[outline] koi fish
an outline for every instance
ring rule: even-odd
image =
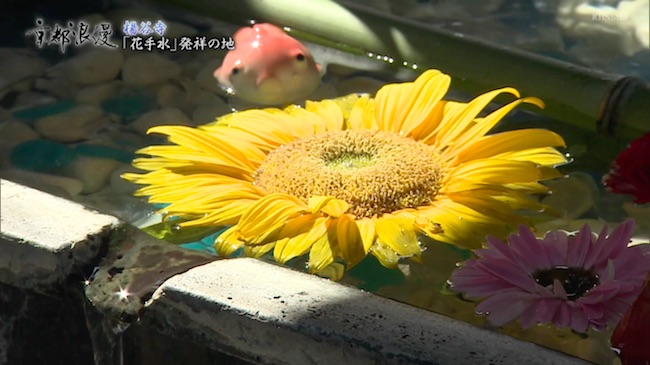
[[[269,105],[283,104],[303,98],[318,88],[321,78],[321,66],[315,62],[313,57],[305,46],[276,26],[267,23],[263,23],[240,29],[233,36],[234,43],[236,48],[227,53],[220,67],[215,70],[214,75],[221,85],[242,99],[254,103]]]

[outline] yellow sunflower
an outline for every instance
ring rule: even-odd
[[[504,88],[486,93],[467,103],[442,100],[450,85],[450,77],[436,70],[428,70],[413,82],[385,85],[374,97],[352,95],[338,99],[306,103],[305,107],[270,108],[232,113],[202,127],[162,126],[151,128],[149,132],[167,135],[172,145],[146,147],[138,152],[152,157],[135,159],[134,166],[151,172],[143,174],[125,174],[124,178],[145,186],[136,193],[154,203],[168,203],[164,214],[182,218],[181,227],[231,225],[215,242],[216,251],[227,256],[244,246],[246,255],[258,257],[272,250],[276,261],[282,263],[309,253],[308,271],[338,277],[344,269],[355,265],[370,252],[386,267],[396,267],[399,258],[417,256],[423,251],[417,236],[424,234],[437,240],[475,249],[487,234],[503,236],[519,223],[526,223],[517,210],[543,210],[543,206],[528,195],[548,191],[539,181],[559,176],[553,166],[566,162],[564,156],[552,147],[565,145],[563,139],[551,130],[524,129],[486,135],[496,123],[521,102],[544,107],[538,98],[520,98],[516,89]],[[477,116],[496,96],[503,93],[511,94],[519,98],[483,117]]]

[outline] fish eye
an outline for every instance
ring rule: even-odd
[[[240,69],[236,67],[232,69],[231,74],[231,75],[235,75],[239,73]]]
[[[296,55],[296,60],[301,61],[305,60],[305,56],[301,53],[300,53]]]

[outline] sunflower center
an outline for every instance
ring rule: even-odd
[[[306,203],[311,196],[332,196],[345,201],[351,206],[348,212],[360,217],[369,217],[408,208],[413,208],[430,203],[434,199],[441,187],[443,174],[442,162],[438,152],[429,145],[385,131],[368,131],[346,130],[319,134],[284,145],[270,153],[255,173],[255,184],[271,193],[285,193],[303,199]]]
[[[595,273],[591,270],[586,270],[582,268],[571,268],[563,266],[559,266],[549,270],[543,270],[535,272],[533,275],[537,283],[545,287],[553,284],[554,280],[559,280],[566,292],[569,300],[574,301],[581,297],[600,283],[598,274]]]

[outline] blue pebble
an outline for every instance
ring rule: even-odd
[[[54,103],[50,104],[42,105],[20,110],[12,113],[12,117],[16,119],[39,119],[48,116],[62,113],[72,108],[76,103],[72,100],[64,100]]]
[[[65,166],[73,160],[75,155],[73,149],[64,144],[44,139],[37,139],[24,142],[14,147],[11,152],[10,156],[10,160],[13,165],[22,169],[40,172],[48,172],[57,168]]]
[[[120,149],[113,148],[108,146],[86,144],[77,145],[74,149],[76,155],[111,159],[126,163],[130,163],[134,159],[134,154]]]
[[[119,115],[128,123],[134,121],[136,117],[145,112],[156,107],[156,100],[154,96],[143,91],[137,91],[139,92],[134,92],[127,95],[122,95],[106,100],[101,104],[103,109],[108,113],[111,113]]]

